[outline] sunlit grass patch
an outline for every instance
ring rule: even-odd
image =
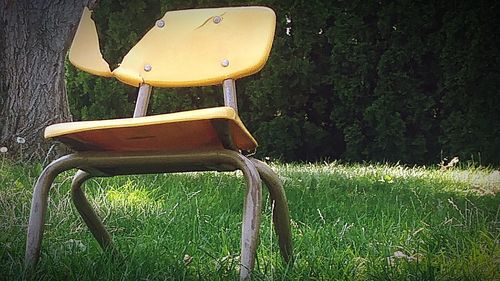
[[[284,182],[289,203],[296,261],[293,265],[281,262],[271,219],[272,206],[265,191],[260,242],[254,280],[497,280],[500,254],[498,171],[484,168],[454,168],[443,171],[436,167],[414,167],[386,164],[343,164],[335,162],[314,164],[272,164]],[[37,280],[237,280],[243,198],[245,186],[241,173],[197,173],[149,175],[90,179],[83,187],[89,199],[111,234],[124,259],[116,260],[101,251],[72,205],[69,192],[72,173],[68,172],[58,177],[51,191],[41,260]],[[3,164],[0,173],[0,270],[0,280],[22,280],[22,263],[32,187],[41,167]]]
[[[139,189],[133,186],[133,181],[129,179],[124,186],[116,188],[111,189],[106,191],[106,199],[110,202],[111,206],[116,207],[137,207],[158,208],[161,203],[153,199],[151,195],[151,191],[143,189]]]

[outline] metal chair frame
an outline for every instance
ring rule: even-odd
[[[283,185],[277,174],[263,162],[251,157],[247,157],[240,152],[235,150],[226,128],[222,127],[218,132],[225,148],[211,151],[197,151],[185,153],[133,152],[110,152],[106,151],[92,152],[78,152],[63,156],[49,164],[42,172],[35,184],[28,227],[25,261],[27,268],[34,268],[39,260],[49,193],[52,184],[57,175],[65,171],[75,168],[79,169],[73,178],[71,193],[73,203],[84,221],[99,244],[104,250],[117,251],[112,242],[111,236],[106,230],[102,222],[85,197],[82,185],[85,181],[93,177],[106,177],[118,175],[203,171],[228,171],[241,170],[245,178],[247,188],[244,201],[240,262],[240,280],[249,280],[254,267],[260,227],[262,196],[261,189],[263,181],[268,189],[273,207],[273,221],[278,238],[281,255],[286,262],[291,261],[293,256],[289,212]],[[133,117],[145,116],[151,90],[149,85],[141,85]],[[226,106],[236,106],[236,92],[233,80],[224,81],[223,86]]]

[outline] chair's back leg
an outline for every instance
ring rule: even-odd
[[[116,254],[117,250],[113,247],[112,240],[109,234],[106,230],[102,222],[86,198],[84,192],[82,188],[82,184],[88,179],[92,178],[92,175],[82,170],[78,170],[73,179],[72,183],[71,196],[74,204],[77,210],[93,235],[103,250],[111,250],[112,253]]]
[[[270,198],[274,207],[273,212],[273,221],[277,233],[281,254],[285,261],[288,262],[293,260],[293,248],[292,244],[289,211],[283,185],[277,174],[267,165],[263,162],[252,157],[251,160],[257,169],[265,185],[269,189]]]

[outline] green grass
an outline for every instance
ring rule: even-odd
[[[410,168],[398,165],[346,165],[334,164],[280,165],[273,166],[283,179],[290,207],[296,264],[286,265],[281,260],[271,221],[270,202],[265,201],[256,269],[254,280],[500,280],[500,244],[499,206],[500,177],[497,171],[484,168],[461,168],[442,172],[435,168]],[[66,173],[58,177],[51,191],[41,259],[35,280],[237,280],[241,218],[244,185],[240,173],[201,173],[98,178],[85,184],[86,193],[111,233],[124,258],[114,258],[102,252],[72,205],[69,192],[72,173]],[[20,280],[25,278],[22,268],[28,217],[33,183],[41,170],[39,166],[14,165],[0,158],[0,280]],[[192,256],[192,262],[185,265],[184,255]]]

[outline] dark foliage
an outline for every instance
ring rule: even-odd
[[[224,1],[171,1],[149,0],[133,1],[101,0],[94,14],[100,35],[104,57],[114,66],[166,10],[190,8],[247,5],[265,5],[273,8],[277,15],[277,28],[273,50],[266,66],[259,74],[238,81],[238,98],[242,119],[260,142],[258,154],[288,161],[315,161],[325,159],[343,159],[349,161],[372,160],[423,164],[439,162],[443,157],[458,156],[488,164],[500,164],[500,83],[499,26],[497,22],[500,6],[497,1],[328,1],[310,0]],[[71,109],[75,119],[93,119],[130,116],[137,91],[116,81],[93,77],[68,66],[67,78]],[[149,111],[153,114],[218,105],[222,104],[221,89],[216,86],[190,89],[155,89]]]

